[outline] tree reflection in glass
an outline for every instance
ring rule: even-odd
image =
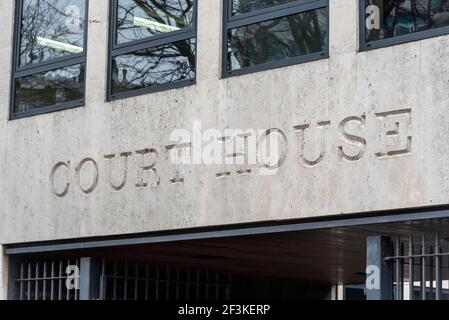
[[[19,56],[19,65],[22,66],[33,64],[50,60],[58,57],[71,55],[83,52],[84,42],[85,16],[85,0],[23,0],[23,5],[21,26]]]
[[[449,0],[364,0],[367,7],[371,5],[374,10],[367,14],[367,19],[366,40],[367,42],[389,38],[431,29],[449,26]],[[379,20],[377,24],[376,18]]]
[[[243,68],[287,59],[318,52],[325,51],[327,46],[327,9],[322,8],[292,15],[232,29],[228,33],[228,70],[237,70]]]
[[[195,79],[195,61],[196,39],[190,39],[138,51],[113,57],[112,68],[112,93],[118,93],[132,90],[145,88],[168,83],[174,83],[182,81]]]
[[[234,15],[238,14],[242,14],[265,8],[271,7],[276,5],[285,4],[285,3],[297,1],[298,0],[232,0],[232,14]]]
[[[117,43],[124,43],[135,40],[144,39],[159,34],[177,31],[192,25],[193,21],[193,11],[194,9],[193,0],[118,0],[117,25]]]
[[[70,66],[54,70],[35,74],[21,78],[16,79],[16,86],[14,112],[21,112],[43,107],[51,106],[67,102],[84,99],[84,79],[85,67],[83,63],[78,65]]]

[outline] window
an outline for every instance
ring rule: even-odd
[[[110,38],[111,46],[109,62],[108,100],[112,100],[194,84],[196,77],[196,0],[111,0],[111,31]]]
[[[418,40],[441,35],[449,33],[449,0],[361,0],[360,38],[361,49],[371,49]]]
[[[13,63],[12,88],[11,119],[19,118],[84,105],[85,79],[87,12],[88,5],[87,0],[18,0],[16,10],[15,42]]]
[[[226,8],[224,13],[223,56],[223,76],[229,76],[270,69],[314,60],[328,57],[328,0],[225,0]]]

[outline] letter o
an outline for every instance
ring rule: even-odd
[[[80,162],[76,168],[76,178],[78,182],[78,184],[82,192],[86,194],[89,194],[94,191],[98,184],[99,174],[97,163],[91,158],[85,158]],[[90,187],[86,189],[82,187],[80,173],[85,164],[86,164],[90,162],[93,164],[95,169],[95,173],[94,178]]]
[[[276,128],[272,128],[265,131],[264,132],[259,138],[257,143],[258,147],[257,154],[257,161],[265,168],[269,170],[276,170],[280,168],[284,162],[285,161],[288,149],[287,148],[287,138],[285,134],[281,129]],[[267,164],[265,161],[261,160],[260,150],[259,149],[261,144],[267,140],[274,133],[278,134],[283,142],[284,142],[284,146],[285,146],[278,155],[278,157],[277,162],[273,165]]]

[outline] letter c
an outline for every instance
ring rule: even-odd
[[[64,167],[68,172],[70,168],[70,162],[59,162],[52,168],[50,176],[50,181],[52,188],[53,193],[57,196],[57,197],[62,198],[66,196],[69,190],[70,184],[71,183],[67,182],[66,183],[64,190],[61,192],[56,191],[54,183],[56,172],[59,168]]]

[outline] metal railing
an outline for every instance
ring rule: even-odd
[[[438,233],[431,237],[424,235],[417,237],[410,236],[407,240],[403,240],[399,237],[396,237],[393,242],[393,256],[386,257],[385,260],[391,263],[393,278],[393,296],[395,300],[449,300],[449,243],[440,239]]]
[[[233,286],[233,278],[229,272],[211,271],[205,268],[192,267],[162,266],[149,263],[129,261],[124,259],[118,260],[75,258],[65,260],[59,259],[49,259],[37,257],[22,257],[11,265],[11,285],[9,298],[16,300],[79,300],[80,296],[86,298],[86,284],[97,289],[97,296],[88,296],[88,299],[113,300],[147,300],[151,301],[172,300],[210,300],[230,300]],[[90,267],[86,269],[86,263],[90,263]]]
[[[35,260],[18,263],[18,277],[13,280],[17,291],[16,300],[79,300],[79,288],[70,288],[66,285],[67,277],[66,270],[68,266],[79,266],[79,259],[71,260]],[[79,279],[79,273],[72,276],[75,280]]]
[[[206,269],[162,266],[140,263],[124,261],[107,261],[103,260],[101,264],[100,285],[100,299],[105,300],[150,300],[154,301],[167,300],[229,300],[231,296],[232,284],[232,278],[229,273],[213,272]]]

